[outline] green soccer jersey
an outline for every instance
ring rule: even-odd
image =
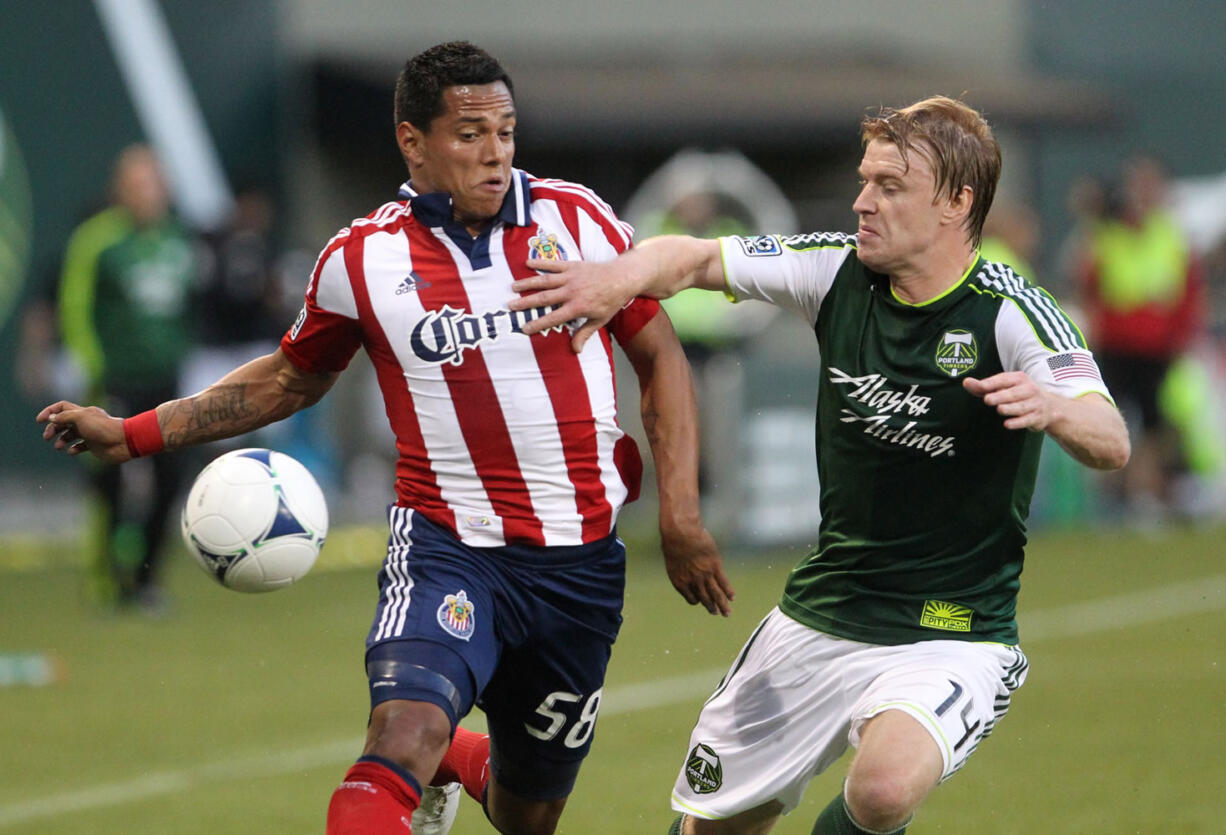
[[[857,258],[855,236],[825,233],[790,237],[723,238],[721,242],[728,290],[735,299],[758,298],[801,313],[814,328],[821,357],[817,402],[816,439],[821,518],[816,548],[791,571],[779,607],[792,618],[830,634],[870,643],[893,644],[938,638],[1018,643],[1015,610],[1028,515],[1043,434],[1005,429],[998,413],[964,390],[962,381],[1020,369],[1044,388],[1072,398],[1093,391],[1109,396],[1080,332],[1049,295],[1002,264],[978,259],[956,285],[939,297],[915,306],[898,299],[885,276],[870,271]]]
[[[61,323],[65,341],[92,383],[107,390],[135,386],[158,387],[175,385],[181,363],[192,344],[190,299],[195,279],[195,258],[189,236],[178,223],[170,219],[144,229],[137,228],[125,211],[112,207],[87,220],[74,233],[67,248],[60,290]]]

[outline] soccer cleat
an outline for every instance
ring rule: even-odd
[[[432,786],[423,787],[420,806],[413,812],[411,819],[411,830],[414,835],[446,835],[450,830],[458,812],[462,787],[457,781],[440,787]]]

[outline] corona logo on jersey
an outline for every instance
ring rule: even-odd
[[[978,347],[973,334],[964,330],[953,330],[945,333],[937,346],[935,362],[942,371],[953,378],[972,370],[978,362]]]
[[[480,313],[470,313],[445,305],[441,309],[430,312],[418,322],[411,332],[410,343],[413,353],[427,363],[461,365],[464,351],[478,346],[484,342],[497,340],[509,334],[520,334],[525,324],[541,317],[553,309],[545,307],[519,311],[512,311],[504,308]],[[549,329],[543,333],[561,332],[565,326],[560,325]]]
[[[538,226],[538,235],[529,239],[530,258],[540,260],[563,261],[568,260],[566,252],[558,240],[556,234],[547,234]]]
[[[444,601],[437,610],[437,619],[440,626],[449,634],[455,637],[466,641],[471,638],[475,625],[475,604],[468,600],[465,590],[461,590],[456,594],[449,594],[445,596]]]

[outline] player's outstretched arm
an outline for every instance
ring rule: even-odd
[[[143,423],[144,431],[157,433],[152,451],[167,450],[228,438],[254,430],[283,418],[318,401],[330,388],[336,377],[335,373],[319,374],[305,372],[295,367],[281,351],[277,350],[237,368],[198,394],[160,404]],[[89,451],[106,463],[121,463],[133,457],[131,446],[132,430],[125,431],[125,422],[97,407],[83,407],[66,400],[44,407],[37,417],[38,422],[45,424],[42,437],[72,456]]]
[[[1010,429],[1027,429],[1047,432],[1076,460],[1086,466],[1104,470],[1120,469],[1128,462],[1130,455],[1130,441],[1124,421],[1117,408],[1099,393],[1090,393],[1078,398],[1070,398],[1042,389],[1024,371],[1002,372],[984,379],[964,378],[963,385],[967,391],[981,399],[1005,418],[1004,425]]]
[[[79,405],[69,401],[59,401],[42,409],[35,419],[43,425],[43,439],[52,442],[55,448],[74,456],[84,452],[91,452],[99,459],[108,463],[120,463],[131,458],[126,442],[122,419],[113,417],[99,407]]]
[[[661,546],[670,582],[690,605],[700,604],[713,614],[729,615],[735,591],[723,572],[722,557],[714,540],[703,524],[699,503],[697,410],[689,365],[667,315],[662,310],[623,346],[640,382],[642,418],[653,456],[657,476]]]
[[[588,338],[607,322],[634,296],[666,298],[688,287],[721,290],[725,288],[719,240],[673,235],[651,238],[610,262],[556,261],[529,260],[528,266],[537,271],[537,275],[515,282],[513,289],[523,295],[510,301],[510,308],[518,310],[557,306],[551,312],[523,326],[523,333],[531,334],[576,321],[583,322],[575,332],[572,340],[575,352],[580,351]]]

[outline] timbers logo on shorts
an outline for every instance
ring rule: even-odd
[[[690,787],[696,794],[706,794],[716,792],[722,785],[722,767],[719,757],[712,748],[704,744],[698,744],[692,750],[687,759],[685,767],[685,776]]]

